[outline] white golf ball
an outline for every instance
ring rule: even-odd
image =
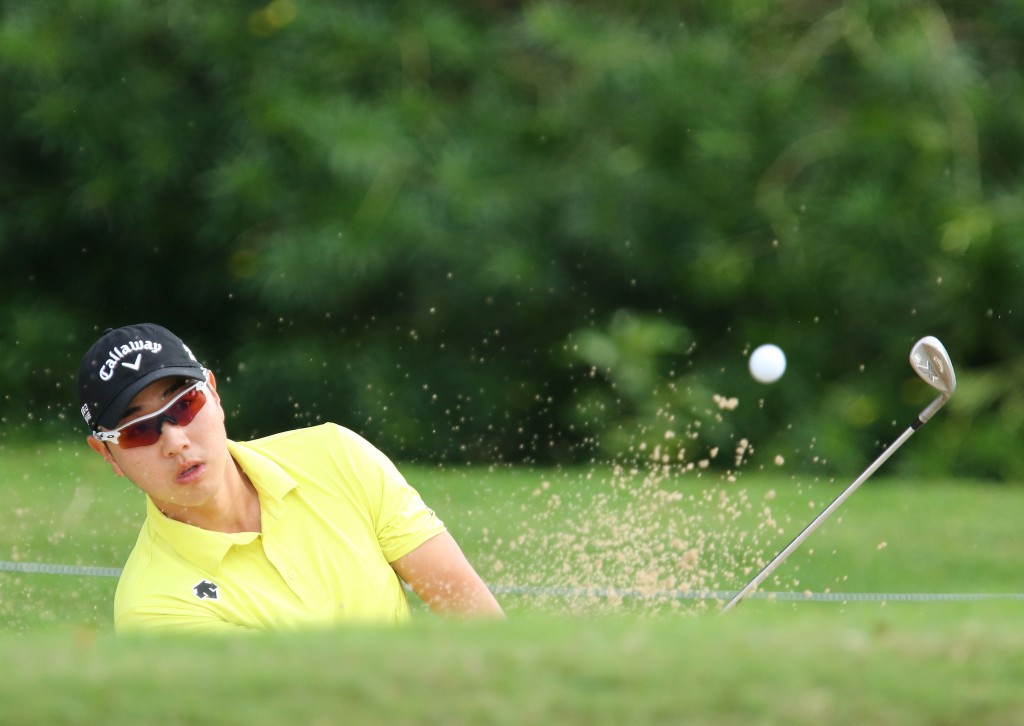
[[[773,344],[765,344],[756,348],[749,357],[749,370],[754,379],[762,383],[773,383],[781,378],[786,368],[786,358],[784,352],[777,346]]]

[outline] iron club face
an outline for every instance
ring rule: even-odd
[[[910,363],[917,374],[927,383],[948,398],[952,395],[956,387],[956,378],[950,358],[942,343],[936,338],[932,336],[926,336],[918,341],[913,347],[910,354]]]

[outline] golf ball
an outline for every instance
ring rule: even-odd
[[[756,348],[749,357],[749,369],[753,378],[759,382],[767,384],[779,380],[785,372],[786,366],[786,358],[784,352],[777,346],[773,344],[765,344]]]

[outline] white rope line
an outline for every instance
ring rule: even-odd
[[[944,593],[820,592],[755,591],[749,597],[753,599],[787,601],[832,602],[906,602],[1024,600],[1024,593]],[[729,600],[736,591],[708,590],[643,591],[608,588],[583,588],[528,586],[494,584],[487,587],[496,595],[514,595],[561,598],[616,598],[632,600]],[[42,563],[0,561],[0,572],[119,578],[121,568]]]
[[[0,560],[0,572],[16,572],[38,574],[51,574],[108,577],[119,577],[122,572],[121,568],[98,567],[40,563],[4,561]]]
[[[827,592],[756,591],[747,597],[753,599],[787,601],[848,602],[854,601],[901,602],[1012,600],[1024,600],[1024,593],[935,593]],[[614,598],[641,600],[718,600],[727,601],[738,591],[709,590],[646,591],[603,588],[526,587],[510,585],[487,585],[495,595],[501,594],[564,598]]]

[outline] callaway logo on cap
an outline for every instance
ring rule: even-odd
[[[79,373],[79,395],[82,415],[91,428],[114,428],[121,418],[125,409],[137,393],[156,380],[174,376],[203,379],[203,369],[187,346],[175,335],[164,327],[149,322],[108,330],[90,348],[81,361]]]

